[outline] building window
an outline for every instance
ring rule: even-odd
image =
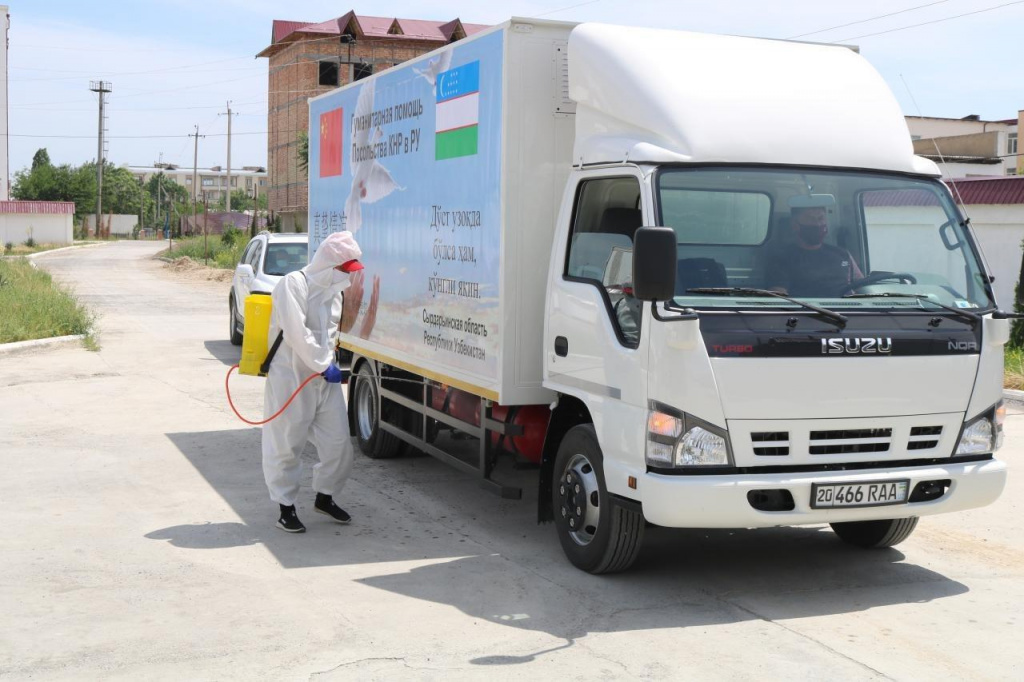
[[[192,184],[193,180],[191,176],[187,176],[186,179],[186,184]]]
[[[353,81],[357,81],[366,78],[373,74],[373,65],[365,63],[353,63],[354,75]]]
[[[339,83],[339,63],[336,61],[319,61],[319,77],[318,84],[321,86],[338,87]]]
[[[216,179],[212,178],[202,178],[201,183],[202,187],[213,187],[216,183]]]
[[[1014,167],[1008,167],[1010,168],[1006,168],[1006,175],[1009,176],[1016,176],[1017,174],[1017,169]]]
[[[1007,134],[1007,149],[1006,153],[1009,155],[1014,155],[1018,153],[1018,134],[1015,132]]]

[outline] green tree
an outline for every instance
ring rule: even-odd
[[[297,136],[297,148],[296,152],[298,169],[305,173],[308,172],[309,150],[309,137],[307,131],[300,131]]]
[[[46,148],[40,148],[33,157],[31,169],[33,172],[38,168],[46,166],[52,166],[48,152]]]

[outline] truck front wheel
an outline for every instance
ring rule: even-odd
[[[574,427],[567,432],[561,443],[555,460],[552,499],[556,527],[562,548],[572,564],[585,571],[595,574],[618,572],[629,568],[638,556],[642,543],[645,523],[641,513],[623,506],[608,494],[604,477],[602,455],[594,427],[587,424]]]
[[[350,385],[350,399],[353,404],[355,435],[360,448],[365,455],[373,459],[382,459],[395,457],[399,454],[401,442],[392,434],[385,432],[380,426],[380,402],[378,398],[376,378],[369,364],[364,362],[352,378]]]
[[[919,517],[910,518],[851,522],[840,522],[830,524],[833,530],[844,542],[857,546],[867,548],[883,548],[895,546],[909,537],[918,524]]]

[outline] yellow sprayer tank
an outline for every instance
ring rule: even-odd
[[[239,365],[240,374],[255,376],[260,376],[260,367],[268,354],[268,337],[272,305],[271,296],[266,294],[251,294],[244,300],[244,315],[245,323],[241,359]]]

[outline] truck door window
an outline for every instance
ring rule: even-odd
[[[628,347],[637,347],[640,338],[641,302],[632,296],[632,249],[634,232],[642,225],[639,181],[633,177],[617,177],[582,181],[578,189],[572,228],[564,273],[567,279],[592,283],[603,292],[610,316],[620,342]]]

